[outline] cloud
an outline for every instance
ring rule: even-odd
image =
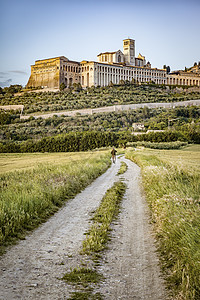
[[[0,78],[5,78],[3,77],[7,76],[7,72],[0,72]]]
[[[0,83],[0,87],[3,87],[10,86],[12,82],[12,79],[8,79],[8,80],[1,82]],[[1,73],[2,73],[2,72],[1,71]]]
[[[9,72],[18,74],[22,74],[27,75],[27,72],[19,70],[12,70],[14,71],[9,71]]]

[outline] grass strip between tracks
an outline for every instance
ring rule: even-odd
[[[117,175],[121,175],[125,173],[127,171],[128,167],[126,163],[122,161],[121,164],[120,168],[117,174]]]
[[[96,268],[99,260],[101,256],[101,252],[106,248],[106,245],[109,239],[109,234],[111,229],[110,226],[112,222],[117,216],[120,210],[120,204],[124,195],[126,189],[126,185],[122,181],[118,181],[107,191],[102,200],[100,205],[94,213],[94,215],[92,219],[93,223],[90,228],[82,245],[81,254],[85,254],[90,256],[95,262],[94,269],[90,269],[82,267],[78,268],[74,268],[70,273],[65,274],[62,279],[68,282],[68,283],[75,284],[79,287],[80,285],[86,289],[78,293],[78,291],[73,293],[71,299],[103,299],[99,293],[95,294],[92,293],[92,287],[88,285],[92,283],[94,284],[97,283],[103,279],[102,275],[97,272]],[[86,298],[80,298],[84,296]]]

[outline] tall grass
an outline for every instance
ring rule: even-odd
[[[151,152],[144,151],[140,153],[128,152],[127,157],[141,166],[142,170],[143,182],[147,199],[152,212],[152,216],[158,240],[158,249],[161,255],[162,266],[166,275],[166,279],[172,291],[173,299],[187,300],[191,299],[195,300],[200,299],[200,197],[200,177],[196,170],[191,171],[191,167],[187,169],[187,159],[185,156],[184,167],[175,164],[175,160],[168,157],[168,163],[165,156],[165,160],[162,160],[162,152],[159,153],[159,158]]]
[[[6,173],[0,175],[0,246],[4,245],[13,238],[19,238],[24,231],[25,230],[33,228],[46,219],[50,215],[56,211],[67,199],[72,198],[75,194],[79,192],[107,169],[110,164],[110,156],[107,152],[103,154],[96,152],[88,159],[88,152],[86,155],[87,160],[82,155],[82,160],[72,161],[65,164],[43,164],[37,167],[23,171],[15,171]]]

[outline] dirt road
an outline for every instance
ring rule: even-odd
[[[72,290],[72,288],[60,279],[71,267],[76,267],[80,259],[79,251],[86,232],[89,227],[90,214],[98,207],[101,200],[107,189],[111,187],[118,178],[116,174],[120,166],[120,161],[118,158],[116,164],[111,167],[106,173],[101,176],[82,192],[73,199],[67,202],[65,206],[45,223],[28,236],[25,240],[21,241],[16,245],[10,248],[8,252],[0,258],[0,300],[31,299],[37,300],[43,299],[48,300],[55,299],[68,299]],[[155,253],[154,239],[152,233],[148,220],[147,207],[139,189],[140,171],[139,167],[129,161],[122,158],[128,165],[128,171],[123,175],[124,179],[128,186],[127,192],[123,202],[122,209],[119,220],[113,226],[113,238],[99,268],[106,278],[105,282],[101,284],[99,291],[108,299],[162,300],[166,299],[165,289],[161,279],[158,264],[158,260]]]

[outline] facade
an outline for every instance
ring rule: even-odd
[[[67,88],[75,83],[80,84],[84,88],[94,86],[106,86],[112,83],[114,84],[118,84],[122,81],[137,82],[144,82],[152,82],[159,84],[195,85],[200,86],[200,75],[197,71],[198,66],[188,72],[179,71],[169,74],[163,69],[152,68],[150,62],[146,62],[145,56],[140,54],[135,58],[135,40],[131,39],[125,39],[123,42],[123,53],[120,49],[114,52],[104,52],[97,55],[97,61],[89,61],[83,60],[82,62],[72,61],[63,56],[59,57],[35,61],[35,65],[31,65],[31,74],[26,87],[45,87],[58,89],[63,82]]]
[[[200,73],[196,72],[182,71],[174,71],[176,72],[171,72],[171,73],[167,75],[167,84],[170,85],[176,85],[196,86],[200,86]]]
[[[82,61],[81,64],[82,81],[81,82],[82,87],[93,86],[108,86],[111,82],[114,84],[119,84],[121,80],[125,81],[134,82],[154,82],[157,84],[166,84],[166,70],[162,70],[154,68],[132,66],[113,63],[113,64],[104,63],[89,61]]]
[[[68,60],[66,57],[63,56],[59,57],[41,60],[37,60],[34,65],[31,66],[31,75],[28,82],[27,87],[42,87],[55,88],[59,88],[60,84],[63,83],[67,86],[72,85],[74,82],[79,83],[81,79],[80,68],[80,63],[78,62]]]

